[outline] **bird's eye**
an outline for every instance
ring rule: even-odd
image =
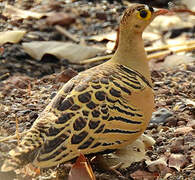
[[[150,19],[151,15],[151,11],[150,10],[142,9],[143,10],[139,10],[137,16],[138,14],[138,18],[145,20],[146,20]]]

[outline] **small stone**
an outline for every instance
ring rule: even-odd
[[[39,115],[35,112],[33,110],[30,114],[29,112],[29,119],[36,119],[38,116]]]
[[[9,149],[8,145],[7,145],[3,143],[2,142],[0,148],[2,152],[8,152],[9,150]]]
[[[152,117],[150,123],[162,123],[166,122],[168,117],[172,116],[174,114],[172,112],[164,108],[162,108],[158,110],[152,114]]]
[[[27,104],[26,107],[30,109],[36,109],[36,105],[34,104]]]
[[[172,105],[174,101],[174,99],[168,99],[166,102],[167,105]]]
[[[162,147],[161,147],[159,148],[158,149],[158,153],[163,154],[166,152],[166,148]]]
[[[59,25],[66,25],[66,26],[71,24],[75,22],[76,21],[75,17],[72,16],[72,15],[62,12],[56,12],[58,13],[54,13],[47,17],[46,22],[48,25],[54,25],[58,24]]]
[[[193,128],[194,130],[195,128],[195,120],[191,120],[193,121],[189,121],[187,125],[188,126]]]
[[[50,99],[53,99],[56,95],[57,93],[56,92],[52,92],[50,96]]]
[[[17,116],[22,116],[31,112],[31,110],[27,109],[25,110],[19,111],[17,112]]]
[[[166,124],[167,126],[171,127],[175,127],[177,125],[177,121],[178,121],[176,117],[174,116],[170,116],[172,117],[168,117],[166,121],[167,121]]]
[[[96,18],[100,19],[101,20],[107,20],[107,14],[104,12],[97,12],[96,14]]]
[[[163,142],[164,138],[162,137],[158,137],[160,138],[156,139],[156,143],[158,146],[162,146],[163,144]]]
[[[178,139],[171,144],[170,149],[171,153],[182,153],[184,150],[184,139],[182,138],[180,138]]]
[[[184,121],[178,121],[177,125],[180,126],[186,125],[186,122]]]
[[[61,82],[65,83],[78,74],[77,72],[70,68],[69,68],[65,70],[58,74],[57,74],[56,78],[56,82]]]
[[[178,135],[183,135],[188,133],[192,131],[193,129],[190,127],[180,127],[182,128],[178,128],[175,130],[175,134]]]

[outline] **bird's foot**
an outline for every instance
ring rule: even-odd
[[[113,173],[119,177],[125,178],[121,173],[121,172],[116,169],[118,169],[124,164],[121,162],[113,166],[109,166],[107,162],[106,162],[104,157],[101,155],[97,155],[96,157],[91,160],[92,164],[93,164],[97,167],[102,170],[111,172],[113,175]]]

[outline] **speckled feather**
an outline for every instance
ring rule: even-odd
[[[24,138],[20,145],[14,150],[10,152],[11,156],[16,158],[17,164],[23,165],[31,161],[37,166],[42,167],[51,167],[70,160],[78,156],[80,152],[87,154],[102,152],[106,150],[114,150],[132,142],[143,132],[147,123],[144,116],[143,111],[140,107],[136,107],[131,100],[132,94],[139,93],[143,94],[146,91],[151,92],[151,86],[147,80],[141,75],[139,73],[119,64],[109,64],[107,63],[93,68],[79,74],[63,86],[51,103],[47,106],[45,110],[36,121],[28,134]]]

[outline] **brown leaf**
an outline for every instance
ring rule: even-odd
[[[130,175],[134,180],[156,180],[158,176],[158,173],[152,173],[144,171],[138,170],[136,171]]]
[[[75,163],[72,167],[69,174],[68,180],[94,180],[96,179],[91,167],[88,161],[83,154],[80,154],[80,155],[77,159]]]
[[[171,154],[169,158],[169,167],[175,168],[177,171],[180,171],[180,168],[184,167],[188,162],[188,161],[184,155],[182,154]]]

